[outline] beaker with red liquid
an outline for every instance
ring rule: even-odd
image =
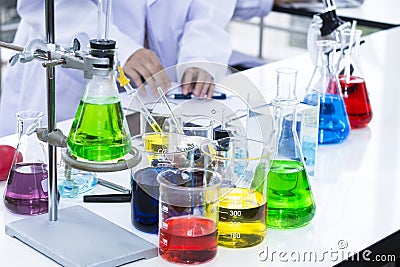
[[[210,261],[217,255],[217,239],[218,205],[221,176],[216,172],[199,168],[187,168],[176,170],[171,169],[160,173],[157,178],[160,185],[160,200],[159,209],[160,214],[159,245],[159,255],[164,259],[170,262],[185,264],[198,264]]]
[[[17,113],[18,127],[18,143],[8,178],[6,188],[4,195],[4,203],[7,209],[14,213],[28,215],[36,215],[48,212],[48,181],[47,158],[44,144],[36,137],[36,129],[40,126],[43,113],[34,111],[23,111]]]
[[[360,41],[362,30],[356,30],[352,31],[349,29],[345,29],[340,32],[341,46],[341,57],[338,65],[339,69],[339,80],[341,87],[342,93],[350,123],[351,129],[366,127],[372,118],[372,110],[364,77],[362,73],[359,52]]]

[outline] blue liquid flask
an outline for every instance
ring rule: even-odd
[[[319,93],[319,97],[315,94],[306,94],[304,102],[308,103],[312,103],[316,101],[318,97],[320,102],[318,134],[318,144],[330,144],[341,143],[346,139],[350,132],[350,125],[343,98],[341,92],[341,88],[336,73],[334,61],[334,56],[337,42],[328,40],[317,41],[318,52],[318,56],[314,72],[307,88]]]

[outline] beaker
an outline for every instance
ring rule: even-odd
[[[341,143],[346,139],[350,132],[350,125],[336,71],[336,64],[334,60],[335,51],[337,42],[324,40],[317,42],[318,50],[318,56],[314,71],[307,88],[316,89],[319,91],[320,108],[319,113],[319,117],[318,144],[328,144]],[[310,103],[315,103],[316,94],[307,94],[303,102]]]
[[[108,162],[122,158],[131,151],[130,139],[130,135],[125,116],[124,116],[115,79],[113,62],[115,50],[115,42],[95,43],[92,39],[90,53],[95,57],[107,57],[110,61],[108,65],[96,65],[91,78],[87,80],[84,93],[79,105],[68,136],[68,148],[70,153],[77,158],[88,161],[101,162]]]
[[[290,83],[285,83],[284,86],[277,87],[277,95],[272,101],[274,113],[275,127],[275,154],[268,175],[268,191],[267,195],[268,199],[268,227],[285,229],[301,227],[309,223],[313,217],[315,212],[315,206],[302,151],[297,132],[296,113],[296,109],[299,102],[295,97],[295,87]]]
[[[249,139],[245,137],[229,137],[216,140],[206,140],[202,142],[201,147],[206,168],[220,173],[222,178],[220,194],[219,209],[218,242],[220,246],[232,248],[239,248],[250,247],[261,243],[264,239],[266,234],[267,200],[267,176],[270,166],[270,162],[273,150],[270,146],[260,141]]]
[[[159,253],[161,257],[170,262],[188,264],[197,264],[206,262],[211,260],[217,255],[217,232],[219,231],[218,220],[218,205],[221,177],[218,173],[200,168],[186,168],[188,169],[167,170],[160,173],[157,178],[160,185],[160,203],[159,207],[160,211],[159,248]]]
[[[181,123],[183,123],[182,129],[184,133],[185,134],[189,136],[197,136],[212,139],[214,134],[214,129],[217,125],[217,124],[214,119],[210,118],[206,116],[197,116],[190,119]]]
[[[341,58],[338,65],[339,67],[339,79],[346,108],[350,123],[351,128],[361,128],[366,127],[372,118],[372,110],[363,73],[362,72],[362,66],[359,54],[360,39],[362,34],[362,30],[355,30],[352,37],[352,29],[345,29],[340,31],[341,47]],[[351,45],[350,42],[354,42]]]
[[[170,112],[166,104],[162,101],[160,102],[156,102],[146,103],[145,105],[155,120],[162,129],[163,132],[171,132],[171,129],[174,123],[173,122],[171,118]],[[145,133],[154,132],[154,130],[151,125],[149,125],[148,121],[145,117],[144,119],[145,114],[141,114],[141,125],[142,133]],[[169,102],[170,107],[175,110],[176,105],[175,103]]]
[[[15,213],[29,215],[43,214],[48,212],[48,180],[47,157],[44,144],[36,137],[36,130],[41,124],[41,120],[43,116],[43,112],[31,111],[21,111],[16,114],[18,125],[18,143],[8,178],[6,188],[4,195],[4,203],[8,210]]]
[[[135,136],[132,139],[132,145],[140,152],[141,160],[138,165],[131,169],[131,186],[132,190],[131,207],[131,221],[135,228],[144,232],[157,234],[158,230],[159,214],[158,215],[159,184],[157,181],[157,176],[162,170],[192,167],[197,165],[202,166],[200,154],[198,148],[198,144],[201,140],[195,140],[191,137],[175,133],[154,132]]]

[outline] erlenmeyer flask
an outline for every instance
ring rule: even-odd
[[[297,104],[296,109],[296,131],[298,136],[304,159],[309,176],[314,176],[315,172],[315,167],[318,139],[319,106],[318,90],[307,88],[306,95],[306,99],[309,101],[303,101]],[[297,69],[284,67],[276,69],[277,75],[277,86],[282,87],[289,86],[293,88],[292,93],[295,94],[296,92]],[[279,138],[287,138],[284,136],[292,136],[291,127],[285,127],[285,130]],[[292,124],[292,118],[290,113],[286,119],[285,117],[283,123]],[[291,98],[296,99],[296,95],[292,95]],[[291,142],[293,142],[293,138],[288,138]],[[288,146],[292,148],[294,146]]]
[[[346,108],[350,123],[351,128],[363,128],[372,120],[372,111],[364,77],[361,69],[361,65],[359,53],[360,37],[361,39],[362,30],[354,30],[354,37],[351,37],[352,31],[349,29],[345,29],[340,32],[341,46],[341,57],[338,65],[339,79]],[[352,46],[349,42],[353,42]]]
[[[339,32],[343,29],[350,28],[351,24],[350,22],[346,22],[341,19],[337,16],[336,11],[336,5],[334,0],[324,0],[324,13],[314,15],[311,23],[308,30],[307,37],[307,48],[315,65],[317,59],[318,53],[317,40],[328,40],[339,41]]]
[[[122,108],[114,75],[114,63],[115,41],[100,41],[92,40],[90,53],[95,57],[107,57],[110,61],[109,65],[101,65],[95,67],[104,70],[93,74],[92,78],[87,80],[86,88],[78,108],[68,138],[68,147],[71,154],[79,159],[98,162],[105,162],[115,160],[123,157],[130,152],[131,148],[130,135]]]
[[[302,151],[296,129],[296,109],[298,102],[295,96],[295,88],[294,84],[290,82],[284,83],[280,82],[277,90],[277,94],[273,101],[275,126],[275,138],[276,142],[275,151],[275,156],[272,161],[268,176],[267,186],[268,188],[267,196],[268,202],[268,227],[277,228],[295,228],[300,227],[309,223],[315,214],[315,206]]]
[[[18,214],[35,215],[48,212],[48,176],[46,151],[43,143],[38,140],[35,131],[40,126],[43,113],[34,111],[23,111],[16,114],[18,123],[18,144],[8,178],[4,198],[4,204],[10,211]]]
[[[334,59],[335,49],[337,42],[328,40],[317,41],[318,51],[318,55],[316,65],[310,81],[307,87],[319,90],[320,104],[319,121],[318,140],[319,144],[337,143],[343,142],[350,133],[350,126],[343,98],[341,92],[340,85],[337,77]],[[306,102],[315,102],[314,98],[315,94],[308,94],[304,100]]]

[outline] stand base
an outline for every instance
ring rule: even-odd
[[[58,221],[49,221],[48,214],[45,214],[27,218],[7,224],[4,231],[9,235],[16,238],[64,266],[119,266],[134,261],[156,257],[158,254],[157,246],[143,239],[79,205],[59,210],[59,217]]]

